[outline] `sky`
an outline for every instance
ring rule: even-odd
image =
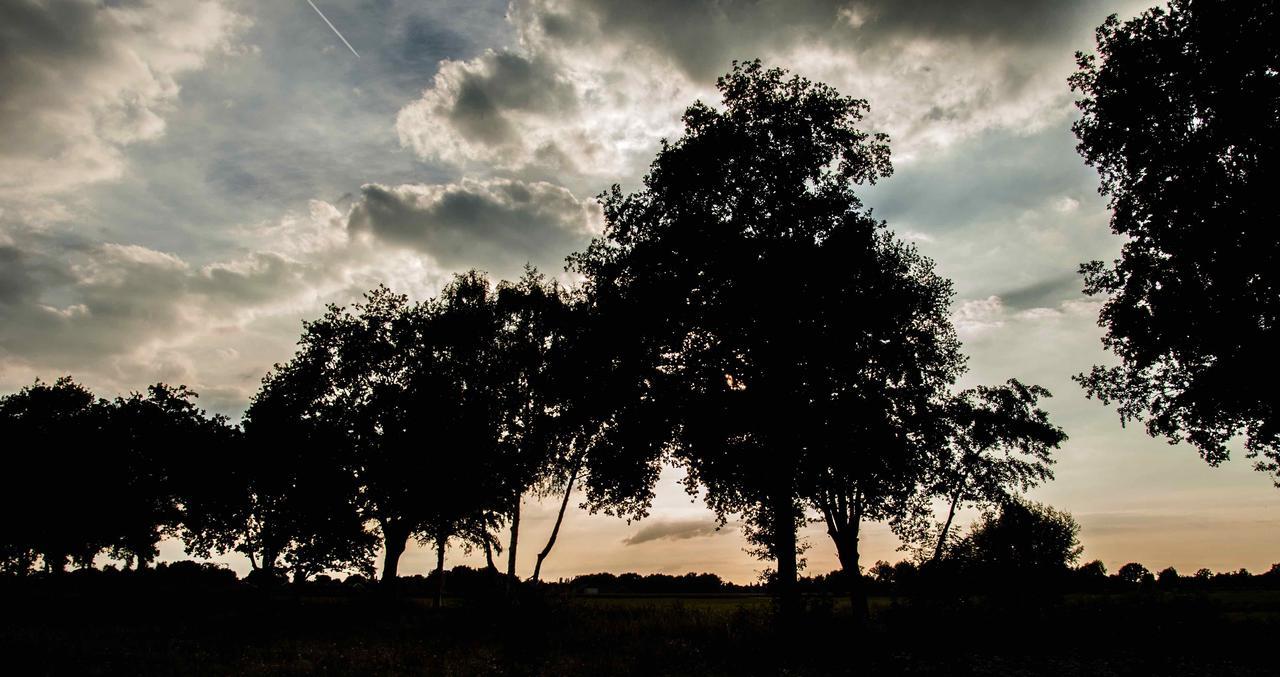
[[[526,262],[565,280],[563,258],[600,233],[603,221],[594,197],[614,183],[635,190],[662,140],[679,136],[681,111],[698,98],[716,104],[715,80],[737,60],[758,58],[870,102],[865,128],[890,134],[895,175],[863,191],[864,199],[898,236],[913,241],[955,285],[953,317],[970,360],[961,387],[1019,378],[1052,390],[1046,409],[1070,437],[1057,455],[1056,480],[1030,494],[1076,516],[1087,559],[1101,559],[1112,571],[1129,560],[1160,568],[1264,571],[1280,558],[1280,493],[1242,457],[1212,469],[1190,447],[1153,440],[1083,393],[1070,376],[1113,359],[1099,346],[1098,301],[1082,295],[1078,263],[1119,255],[1095,173],[1075,154],[1073,96],[1066,84],[1077,50],[1091,50],[1093,31],[1111,12],[1126,18],[1155,3],[1100,0],[690,0],[314,0],[356,53],[349,50],[306,0],[7,0],[0,7],[0,394],[68,373],[105,397],[163,382],[192,386],[205,409],[238,417],[270,367],[291,357],[303,322],[383,282],[415,299],[430,297],[454,273],[477,267],[497,279],[515,277]],[[571,509],[544,573],[550,578],[597,571],[710,572],[747,583],[766,565],[749,557],[734,523],[717,531],[710,511],[682,491],[674,468],[662,476],[651,517],[635,524]],[[554,499],[525,505],[519,573],[527,576],[555,517]],[[870,524],[861,542],[865,563],[903,558],[887,528]],[[838,566],[829,540],[817,526],[806,529],[808,573],[824,573]],[[424,573],[434,563],[427,551],[413,548],[401,562],[402,573]],[[179,544],[166,542],[163,558],[183,558]],[[453,552],[450,562],[475,562],[476,554]],[[248,563],[229,556],[224,562],[243,573]]]

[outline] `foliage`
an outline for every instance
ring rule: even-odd
[[[998,511],[986,511],[949,557],[963,569],[985,578],[1002,580],[1014,584],[1047,577],[1064,576],[1083,552],[1078,540],[1079,526],[1070,514],[1045,505],[1014,498],[1002,504]]]
[[[115,542],[112,526],[103,509],[120,496],[111,495],[113,487],[101,479],[112,476],[114,459],[98,452],[95,444],[99,439],[104,409],[87,389],[64,376],[51,385],[40,381],[0,400],[0,437],[3,441],[5,471],[0,499],[0,532],[3,536],[4,569],[24,573],[39,560],[48,571],[63,571],[69,559],[83,566],[90,566],[95,555]]]
[[[961,392],[949,399],[941,416],[947,443],[939,457],[928,495],[944,498],[948,506],[947,517],[937,533],[920,529],[914,533],[908,528],[902,530],[922,545],[930,548],[934,559],[942,557],[951,537],[950,527],[958,509],[968,506],[995,507],[1053,477],[1051,453],[1067,438],[1062,430],[1049,422],[1048,414],[1038,407],[1039,400],[1051,396],[1046,389],[1011,379],[1003,386],[981,386]]]
[[[946,311],[951,289],[912,248],[895,240],[863,207],[852,188],[890,173],[887,139],[858,129],[867,103],[842,96],[829,87],[765,68],[758,61],[738,65],[717,83],[725,103],[722,111],[697,102],[684,113],[685,136],[662,147],[640,191],[624,196],[618,187],[603,195],[606,235],[571,261],[587,278],[587,292],[594,309],[620,332],[649,387],[621,411],[652,404],[646,414],[671,428],[671,449],[686,467],[689,491],[705,486],[707,503],[721,516],[742,512],[764,552],[778,560],[781,583],[795,581],[797,533],[806,500],[818,501],[834,518],[849,519],[846,497],[877,494],[874,510],[893,512],[896,498],[910,494],[916,464],[904,422],[918,417],[930,396],[957,374],[961,363]]]
[[[102,452],[111,460],[110,474],[98,479],[115,487],[116,497],[102,508],[114,525],[111,552],[114,557],[143,567],[156,557],[160,538],[177,533],[182,521],[182,493],[195,483],[205,481],[204,468],[209,465],[225,465],[236,436],[225,417],[209,415],[195,404],[197,394],[184,386],[172,387],[164,384],[150,386],[146,396],[136,392],[101,405],[103,416]]]
[[[1280,423],[1275,410],[1277,319],[1280,315],[1280,240],[1274,227],[1280,213],[1273,195],[1280,156],[1280,16],[1276,2],[1199,2],[1172,0],[1167,10],[1156,7],[1123,24],[1112,15],[1097,31],[1098,54],[1077,54],[1079,70],[1070,78],[1083,116],[1074,126],[1082,156],[1101,173],[1101,192],[1110,197],[1112,231],[1126,238],[1121,258],[1109,265],[1096,261],[1082,265],[1088,293],[1106,297],[1098,322],[1107,330],[1103,343],[1121,359],[1119,366],[1098,366],[1077,377],[1090,395],[1117,407],[1123,422],[1144,420],[1149,435],[1189,441],[1212,466],[1228,458],[1228,441],[1242,434],[1247,455],[1280,481]]]

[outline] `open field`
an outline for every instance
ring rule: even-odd
[[[1280,627],[1280,591],[1243,591],[1201,593],[1145,592],[1029,599],[921,601],[874,599],[872,627],[856,630],[841,599],[809,598],[810,609],[794,623],[779,628],[768,597],[742,595],[525,597],[518,606],[453,599],[439,612],[421,598],[389,598],[372,593],[325,596],[263,591],[239,586],[219,589],[7,590],[0,640],[14,674],[427,674],[454,675],[821,675],[825,674],[980,675],[1275,675],[1273,642]]]

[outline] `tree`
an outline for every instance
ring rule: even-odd
[[[1047,390],[1038,386],[1027,386],[1012,378],[1003,386],[982,386],[961,392],[949,401],[945,414],[948,442],[931,493],[947,500],[947,515],[936,538],[931,559],[940,560],[948,543],[949,532],[958,509],[970,505],[987,508],[1012,500],[1016,492],[1024,492],[1053,477],[1051,452],[1067,438],[1064,432],[1049,422],[1048,414],[1037,407],[1039,399],[1052,396]]]
[[[1069,79],[1083,116],[1074,126],[1083,158],[1101,174],[1101,193],[1110,197],[1112,231],[1126,237],[1121,257],[1110,265],[1095,261],[1082,265],[1087,293],[1106,297],[1098,321],[1107,331],[1102,343],[1121,359],[1118,366],[1098,366],[1076,378],[1091,396],[1117,406],[1122,422],[1143,420],[1150,436],[1190,442],[1212,466],[1228,459],[1228,442],[1243,435],[1245,452],[1280,485],[1280,428],[1274,384],[1280,377],[1275,347],[1280,341],[1280,238],[1274,226],[1280,211],[1273,194],[1280,169],[1280,11],[1276,2],[1199,2],[1172,0],[1167,10],[1154,8],[1123,24],[1113,14],[1097,30],[1097,55],[1077,53],[1078,71]]]
[[[647,516],[671,432],[671,419],[654,396],[655,384],[650,375],[649,344],[635,340],[634,325],[610,313],[621,307],[580,291],[565,296],[559,338],[547,356],[549,384],[558,411],[552,437],[555,452],[547,457],[544,469],[545,492],[561,492],[558,513],[546,543],[538,553],[531,581],[539,582],[543,564],[555,546],[572,493],[581,488],[585,497],[580,507],[593,513],[600,512],[633,521]]]
[[[406,297],[379,286],[351,311],[332,305],[322,319],[306,324],[297,361],[313,368],[321,384],[307,406],[309,416],[324,422],[326,429],[341,432],[344,468],[358,479],[357,503],[363,519],[377,523],[384,544],[383,580],[396,579],[399,560],[411,537],[443,545],[452,537],[470,535],[472,530],[460,528],[463,521],[493,507],[493,497],[498,495],[493,463],[496,419],[488,374],[497,326],[488,282],[477,272],[457,276],[434,301],[410,306]]]
[[[1045,505],[1014,498],[1004,503],[998,511],[987,511],[971,528],[968,534],[953,550],[951,557],[965,569],[981,577],[1004,586],[1031,583],[1063,576],[1078,559],[1083,550],[1078,541],[1079,526],[1070,514]]]
[[[1135,562],[1130,562],[1120,567],[1115,575],[1120,581],[1131,584],[1135,584],[1144,582],[1152,576],[1149,570],[1142,564]]]
[[[492,368],[493,386],[497,397],[499,472],[510,496],[509,507],[504,511],[510,527],[507,570],[508,584],[515,579],[522,500],[527,493],[542,496],[557,488],[558,470],[568,463],[565,437],[557,428],[562,413],[564,393],[556,390],[553,356],[562,351],[568,315],[565,291],[531,267],[526,267],[523,277],[515,283],[503,282],[498,285],[494,311],[498,317],[497,343]]]
[[[105,405],[95,401],[92,393],[66,375],[49,384],[37,380],[33,385],[0,399],[0,433],[6,470],[0,495],[0,535],[5,569],[24,573],[39,560],[47,572],[64,572],[69,559],[80,566],[91,566],[96,554],[117,542],[112,523],[105,508],[118,498],[109,479],[118,475],[117,460],[101,450]]]
[[[264,379],[244,416],[243,431],[233,448],[234,467],[228,472],[210,474],[220,485],[211,489],[214,497],[230,495],[234,500],[214,502],[231,513],[213,521],[232,531],[222,538],[248,557],[254,569],[273,579],[287,569],[297,583],[324,571],[344,571],[372,575],[376,539],[366,528],[358,503],[358,481],[347,462],[343,431],[335,427],[332,418],[317,416],[313,404],[322,396],[325,383],[313,362],[298,358],[287,365],[278,365]]]
[[[160,383],[149,387],[146,396],[136,392],[101,405],[104,425],[102,443],[112,460],[111,475],[101,480],[111,484],[115,495],[112,501],[101,508],[110,522],[112,555],[144,569],[156,556],[160,539],[179,532],[182,516],[180,501],[186,483],[203,480],[197,472],[188,472],[191,464],[227,450],[217,448],[230,437],[226,417],[209,415],[195,404],[197,394],[184,386],[173,387]]]
[[[683,138],[663,145],[639,192],[624,196],[618,187],[602,196],[606,233],[571,262],[585,277],[590,306],[617,335],[645,385],[621,411],[644,405],[657,430],[672,430],[670,448],[686,468],[689,491],[705,486],[708,504],[721,516],[742,513],[763,554],[777,560],[776,587],[786,607],[794,607],[798,556],[797,532],[809,504],[822,510],[846,568],[856,572],[857,521],[884,517],[900,509],[898,498],[913,493],[918,465],[912,455],[922,450],[909,427],[925,425],[924,408],[957,374],[962,363],[946,311],[951,288],[914,249],[895,240],[864,208],[852,189],[891,172],[886,138],[857,128],[867,104],[779,70],[765,70],[758,61],[739,65],[718,81],[724,111],[697,102],[685,112]],[[873,484],[877,493],[874,506],[860,501]]]

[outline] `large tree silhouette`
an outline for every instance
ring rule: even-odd
[[[963,359],[949,318],[950,282],[934,274],[932,262],[898,240],[867,214],[824,242],[813,262],[816,272],[804,296],[808,321],[794,347],[807,385],[794,436],[808,453],[802,468],[802,495],[821,516],[850,586],[854,613],[865,617],[867,603],[860,573],[859,539],[863,523],[886,521],[899,530],[927,508],[920,491],[946,456],[944,407],[950,385],[963,369]]]
[[[603,197],[607,232],[573,262],[588,278],[587,291],[595,308],[649,368],[644,382],[652,384],[639,402],[656,402],[652,419],[671,419],[672,449],[687,468],[689,488],[706,487],[708,504],[721,515],[744,513],[765,553],[777,560],[776,585],[786,607],[794,605],[799,525],[809,504],[821,508],[846,565],[856,572],[857,522],[886,516],[913,492],[925,465],[912,456],[927,452],[910,426],[923,426],[925,406],[953,380],[962,363],[947,315],[950,284],[932,273],[932,263],[893,238],[864,208],[853,188],[890,173],[887,138],[857,128],[867,103],[839,95],[834,89],[752,63],[741,64],[719,81],[724,110],[697,103],[686,110],[684,137],[663,145],[640,191],[625,196],[617,186]]]
[[[162,383],[151,386],[145,396],[136,392],[109,403],[102,403],[103,423],[102,450],[112,460],[110,474],[98,480],[111,486],[115,498],[101,508],[111,521],[113,536],[110,549],[114,556],[143,569],[156,557],[160,538],[178,533],[183,517],[181,502],[187,486],[221,474],[206,475],[202,466],[210,461],[224,465],[230,460],[231,442],[235,436],[224,416],[210,416],[195,404],[196,394],[184,386],[172,387]]]
[[[455,536],[470,536],[475,531],[458,526],[491,506],[496,484],[491,464],[495,443],[495,414],[487,371],[497,328],[488,281],[475,272],[456,277],[434,302],[415,305],[382,286],[372,291],[350,311],[332,305],[323,318],[307,324],[296,360],[313,362],[324,384],[311,406],[330,429],[343,432],[345,467],[359,479],[358,502],[363,517],[377,523],[384,543],[383,579],[395,580],[399,561],[411,537],[442,544]]]
[[[1247,454],[1280,482],[1280,428],[1274,384],[1280,376],[1275,347],[1280,341],[1280,236],[1274,228],[1280,213],[1273,193],[1280,171],[1280,11],[1276,2],[1200,2],[1173,0],[1167,10],[1155,8],[1124,24],[1112,16],[1097,30],[1097,54],[1077,54],[1079,69],[1070,80],[1083,115],[1074,127],[1082,156],[1101,173],[1101,192],[1110,197],[1112,231],[1126,237],[1121,258],[1110,265],[1097,261],[1082,265],[1087,292],[1107,298],[1098,320],[1107,332],[1102,342],[1122,360],[1117,367],[1097,367],[1078,378],[1090,395],[1117,406],[1123,422],[1144,420],[1149,435],[1189,441],[1211,465],[1228,458],[1228,441],[1241,434]]]
[[[244,416],[243,433],[234,435],[207,457],[214,462],[189,465],[184,482],[184,539],[190,552],[206,557],[213,552],[239,551],[249,559],[252,569],[270,579],[289,571],[297,582],[323,571],[356,571],[370,576],[376,540],[366,529],[357,502],[357,479],[347,462],[343,431],[327,417],[317,415],[316,402],[323,396],[326,383],[318,364],[300,356],[286,365],[278,365],[265,378]]]
[[[434,299],[419,307],[407,327],[411,332],[397,343],[408,351],[403,400],[388,407],[398,415],[393,424],[398,434],[415,443],[426,465],[426,474],[418,478],[418,494],[411,499],[422,525],[415,532],[436,546],[438,583],[443,587],[445,551],[450,539],[490,549],[495,543],[490,531],[499,526],[510,505],[513,455],[501,455],[504,426],[502,393],[494,384],[495,366],[500,364],[497,337],[501,327],[494,290],[485,276],[475,271],[456,276]],[[436,600],[439,605],[442,587],[437,590]]]
[[[92,393],[67,376],[50,385],[40,381],[0,400],[0,437],[3,441],[5,471],[0,499],[0,537],[3,541],[4,569],[25,572],[39,560],[48,572],[64,572],[69,560],[81,566],[90,566],[98,552],[118,542],[108,508],[119,497],[107,479],[120,474],[114,459],[100,450],[106,406],[95,401]]]

